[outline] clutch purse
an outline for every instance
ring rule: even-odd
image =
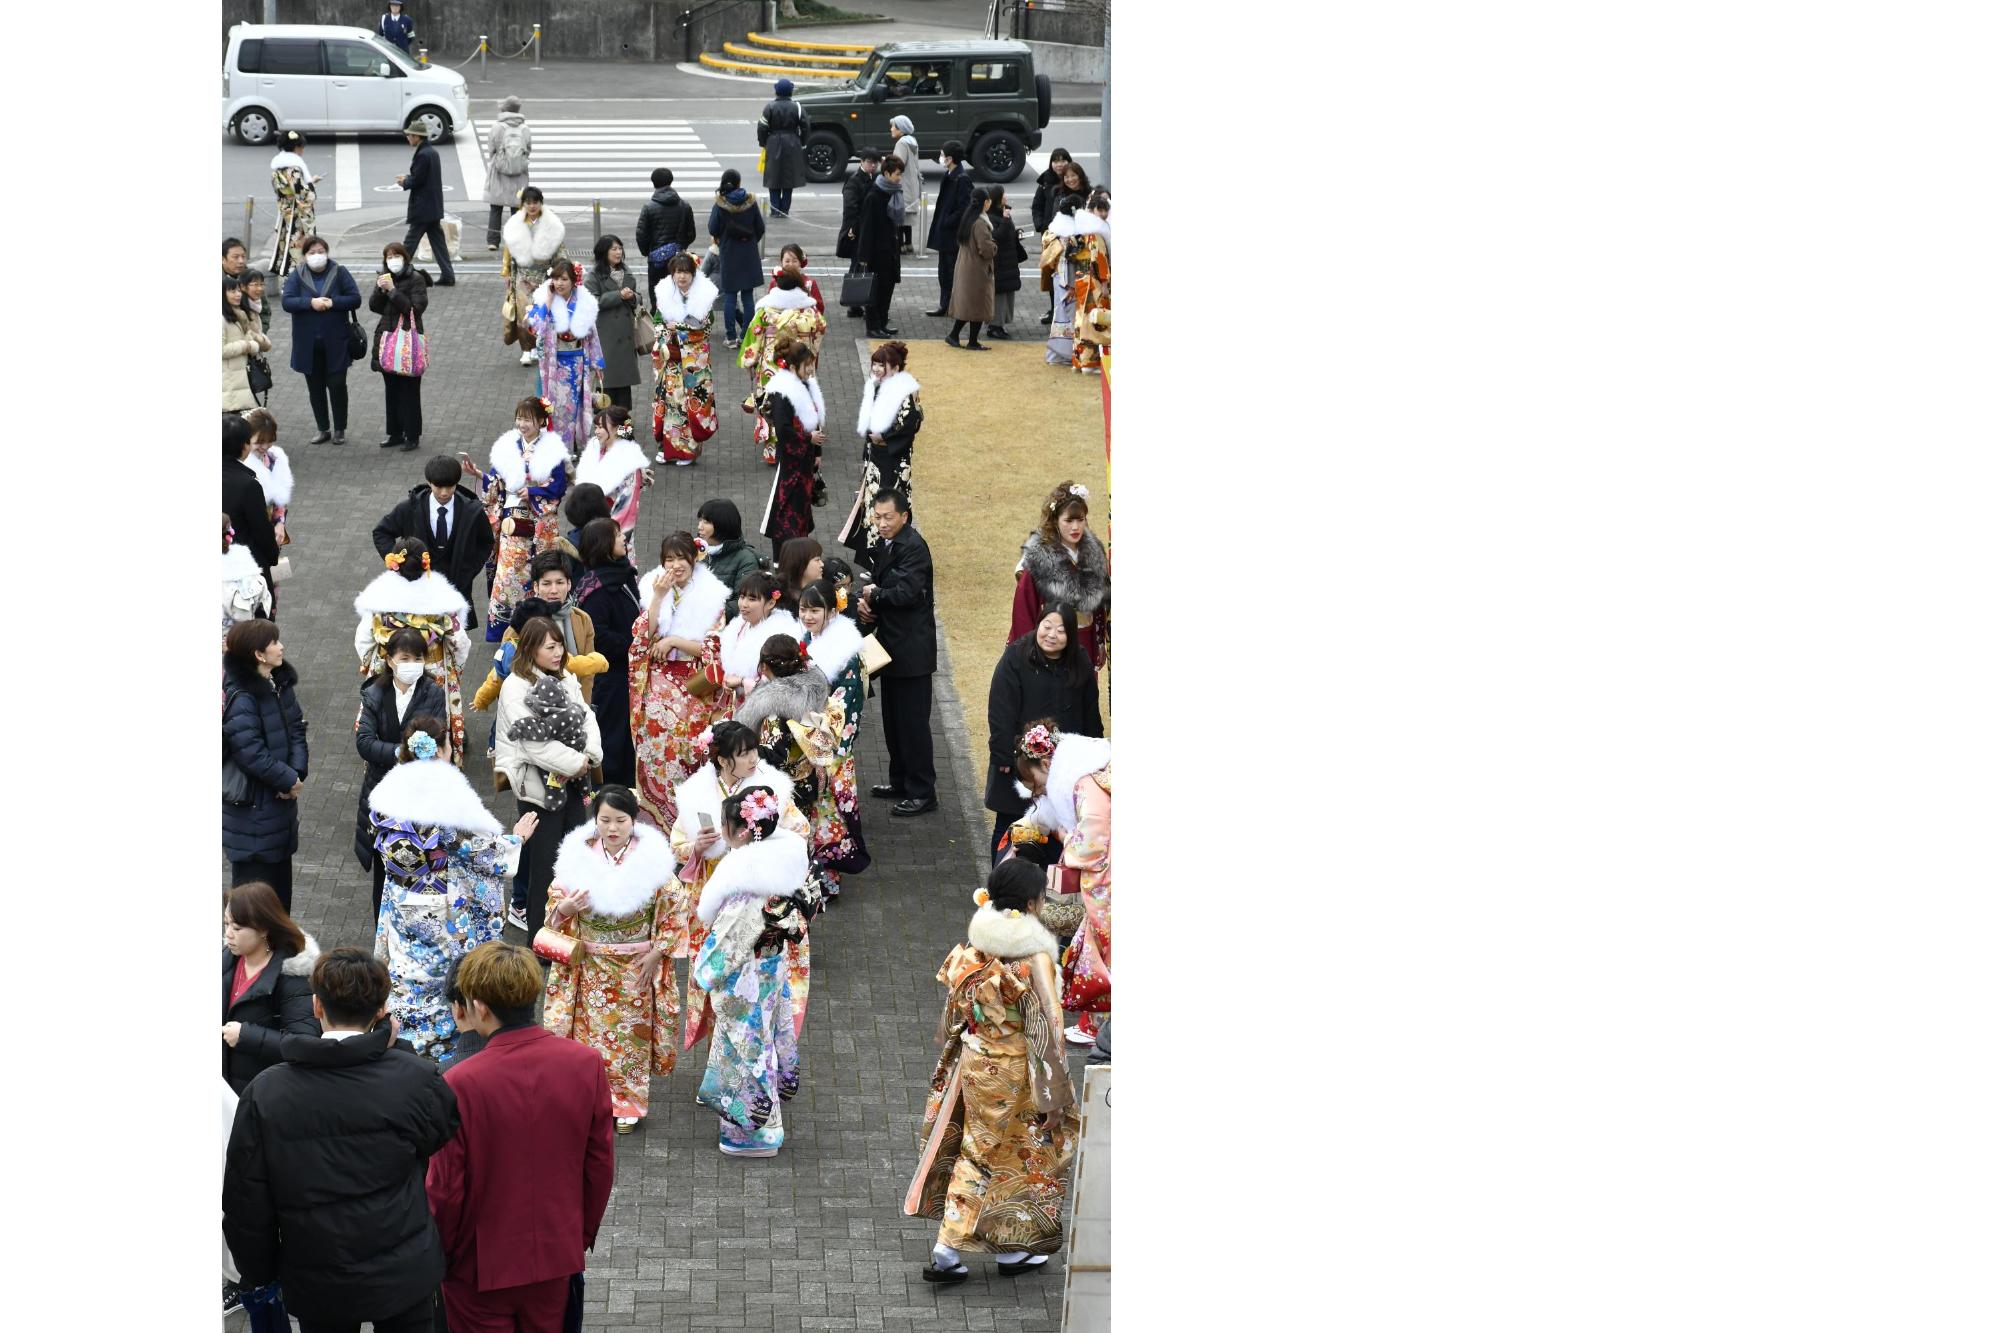
[[[550,961],[576,965],[584,953],[584,943],[581,939],[545,926],[535,933],[532,943],[532,950],[537,956]]]
[[[862,640],[859,655],[864,673],[871,676],[878,674],[894,660],[880,642],[878,634],[870,634]]]
[[[1060,941],[1072,938],[1085,916],[1080,894],[1073,893],[1060,894],[1045,894],[1038,915],[1043,925]]]

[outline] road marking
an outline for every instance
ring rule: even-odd
[[[336,138],[334,167],[335,179],[335,212],[358,208],[362,205],[362,192],[360,176],[361,153],[358,135],[342,135]]]
[[[721,175],[722,164],[687,121],[680,119],[595,118],[544,122],[536,124],[529,177],[553,205],[598,199],[642,201],[651,197],[649,178],[655,167],[668,167],[679,178],[713,180]]]
[[[475,202],[482,201],[485,190],[485,174],[480,129],[475,123],[453,137],[455,152],[464,182],[466,200]]]

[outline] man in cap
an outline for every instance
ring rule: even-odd
[[[397,46],[406,54],[411,51],[414,28],[413,21],[407,16],[402,0],[388,0],[387,11],[378,19],[378,34]]]
[[[788,216],[794,189],[806,176],[802,142],[810,130],[809,121],[802,107],[792,99],[794,85],[788,78],[779,78],[775,84],[776,98],[765,106],[757,124],[757,139],[765,154],[763,182],[769,194],[771,213],[776,216]]]

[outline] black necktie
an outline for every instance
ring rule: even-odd
[[[434,526],[435,546],[441,553],[448,539],[448,512],[445,506],[439,505],[436,511]]]

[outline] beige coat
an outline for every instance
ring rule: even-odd
[[[257,403],[248,383],[248,361],[251,356],[269,352],[272,344],[266,336],[241,322],[225,320],[222,329],[222,350],[221,373],[222,411],[246,411],[256,407]]]
[[[994,317],[994,261],[997,251],[990,221],[983,213],[973,224],[969,238],[958,248],[949,313],[952,319],[984,324]]]

